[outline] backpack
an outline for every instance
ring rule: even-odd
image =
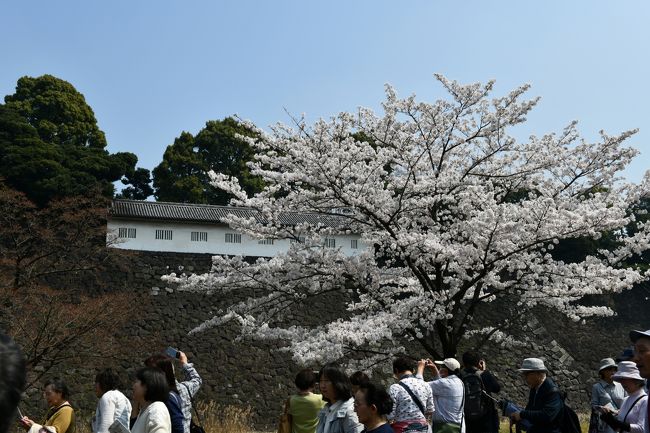
[[[474,372],[468,372],[461,377],[464,385],[465,398],[464,407],[464,415],[467,420],[472,421],[482,419],[488,412],[491,406],[491,402],[487,400],[485,389],[480,373],[478,371]]]
[[[575,411],[564,402],[563,413],[560,422],[560,429],[562,433],[581,433],[581,429],[579,420],[577,415]]]
[[[553,390],[559,393],[562,400],[563,406],[559,422],[560,431],[563,433],[581,433],[581,428],[580,424],[579,419],[576,413],[571,407],[566,404],[566,399],[567,393],[560,391],[557,387]]]

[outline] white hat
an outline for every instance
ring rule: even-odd
[[[517,370],[521,372],[536,371],[548,371],[544,364],[543,360],[536,358],[527,358],[523,360],[521,367]]]
[[[643,331],[635,330],[634,330],[629,333],[630,338],[632,342],[636,342],[636,340],[642,337],[645,337],[650,338],[650,330]]]
[[[615,362],[612,358],[605,358],[600,360],[599,372],[607,368],[616,368],[617,366]]]
[[[435,364],[443,365],[448,369],[451,371],[455,371],[459,369],[460,369],[460,362],[453,358],[445,358],[444,360],[440,361],[435,361],[434,360]]]
[[[616,380],[627,378],[630,379],[634,379],[642,381],[645,380],[640,376],[639,371],[635,363],[631,361],[623,361],[618,364],[618,368],[617,372],[613,375],[613,379]]]

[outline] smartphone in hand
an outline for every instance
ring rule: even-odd
[[[174,358],[179,358],[180,356],[180,351],[176,349],[171,347],[167,347],[164,352],[167,356]]]

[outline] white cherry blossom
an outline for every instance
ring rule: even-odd
[[[649,191],[650,175],[639,185],[624,183],[619,174],[638,152],[622,144],[635,130],[612,136],[603,133],[597,142],[588,142],[580,138],[574,121],[560,133],[532,136],[522,143],[507,133],[510,127],[524,121],[539,99],[524,99],[528,86],[519,87],[503,97],[488,99],[494,83],[463,85],[438,75],[438,79],[452,97],[429,104],[410,97],[401,100],[394,89],[387,85],[382,115],[365,108],[309,124],[298,118],[293,126],[278,124],[249,141],[258,153],[250,169],[267,183],[266,190],[249,198],[233,178],[211,172],[214,186],[233,194],[232,204],[257,209],[262,219],[228,217],[230,227],[255,238],[300,239],[286,253],[249,263],[241,257],[215,257],[212,271],[203,275],[168,275],[165,280],[183,290],[212,292],[222,298],[235,291],[256,294],[217,313],[213,319],[198,325],[194,333],[235,320],[240,325],[242,338],[280,340],[297,361],[305,364],[337,359],[373,364],[403,349],[404,338],[414,340],[434,356],[453,356],[462,337],[480,335],[502,344],[519,344],[508,333],[517,318],[507,317],[500,323],[476,325],[473,318],[479,305],[512,305],[519,317],[525,317],[532,307],[545,306],[576,320],[614,314],[608,307],[585,307],[578,302],[585,296],[620,292],[649,277],[644,271],[620,266],[624,260],[649,248],[650,224],[640,224],[633,236],[623,228],[636,223],[628,209]],[[602,251],[577,263],[562,263],[551,256],[560,239],[583,237],[598,239],[604,233],[616,233],[619,243],[614,251]],[[325,304],[346,298],[347,306],[342,316],[314,328],[297,321],[286,327],[287,317],[307,305]],[[323,248],[322,237],[350,233],[360,234],[366,250],[357,256],[347,256],[339,249]],[[281,217],[291,211],[336,217],[337,224],[302,223],[291,227]]]

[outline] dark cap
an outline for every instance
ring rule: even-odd
[[[614,360],[618,363],[624,361],[629,361],[633,359],[634,357],[634,352],[633,347],[626,347],[623,351],[621,355],[620,355]]]

